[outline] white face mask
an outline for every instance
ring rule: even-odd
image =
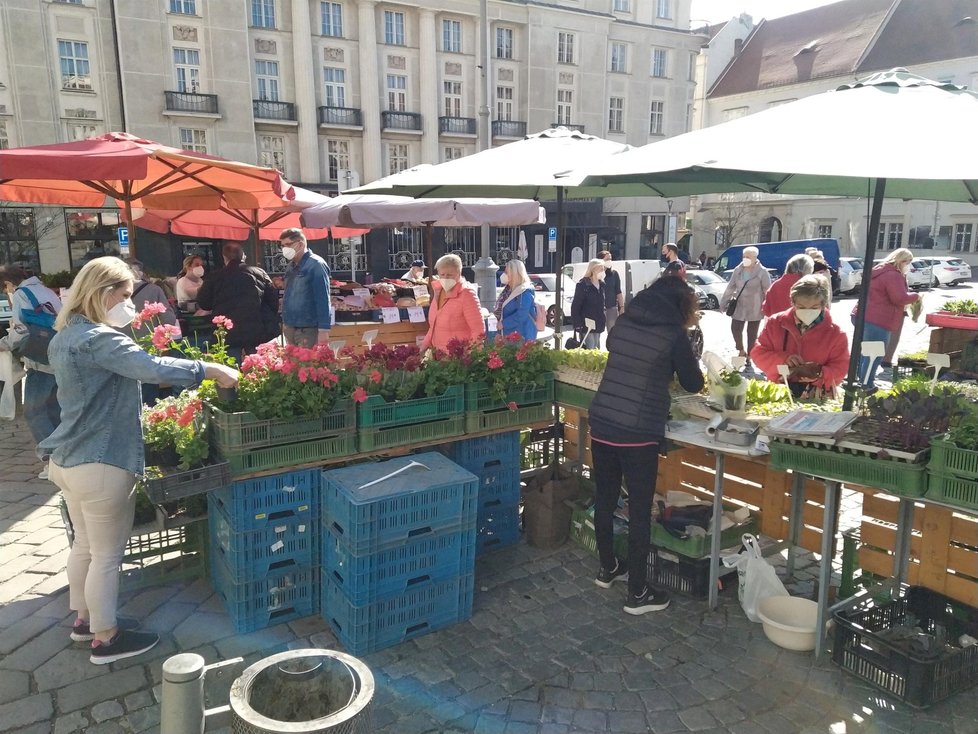
[[[449,292],[457,285],[458,281],[453,278],[439,276],[439,281],[444,291]]]
[[[904,274],[907,274],[910,270],[911,266],[911,262],[906,262],[899,267],[900,271]]]
[[[136,314],[136,309],[131,299],[127,298],[111,307],[106,314],[105,319],[105,323],[115,328],[123,328],[129,325],[133,320]]]
[[[204,268],[201,266],[195,266],[190,271],[192,275],[198,278],[202,277],[205,272]]]
[[[795,316],[798,321],[807,326],[812,324],[822,313],[822,309],[811,309],[795,308]]]
[[[750,268],[753,266],[754,262],[753,260],[748,258],[744,258],[741,263],[742,267],[746,268]]]
[[[612,265],[612,261],[607,259],[604,263],[606,269],[611,269]]]
[[[600,281],[604,281],[606,276],[605,272],[598,272],[597,275],[597,279]]]
[[[500,275],[500,283],[505,286],[509,284],[509,279],[508,274],[504,273]]]
[[[294,259],[296,255],[296,251],[293,247],[283,246],[281,250],[283,256],[286,260],[290,261]]]

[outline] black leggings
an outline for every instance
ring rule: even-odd
[[[760,325],[760,321],[744,321],[732,319],[731,324],[731,332],[733,336],[736,348],[740,351],[744,351],[743,338],[743,333],[745,322],[747,327],[747,347],[746,351],[748,356],[756,342]]]

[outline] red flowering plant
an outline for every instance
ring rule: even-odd
[[[545,375],[555,369],[554,351],[535,341],[524,341],[517,333],[506,336],[499,335],[493,341],[476,343],[469,348],[467,357],[469,362],[468,372],[470,382],[486,382],[491,397],[498,401],[506,402],[513,411],[518,406],[508,398],[511,389],[518,386],[532,384],[543,385]]]
[[[250,412],[260,419],[320,416],[330,411],[338,400],[351,394],[354,374],[340,369],[336,356],[329,346],[321,344],[310,348],[291,345],[285,346],[270,343],[259,346],[257,352],[244,358],[241,367],[241,375],[233,410]]]
[[[377,343],[364,350],[359,351],[352,347],[344,347],[339,354],[346,362],[348,371],[352,373],[355,384],[352,397],[358,402],[364,402],[370,395],[378,395],[388,402],[411,399],[431,395],[426,390],[426,383],[423,360],[419,348],[413,345],[399,345],[390,347],[382,343]]]
[[[178,467],[185,470],[202,466],[210,455],[203,419],[203,400],[193,391],[186,391],[178,395],[160,400],[153,406],[144,407],[141,418],[147,465],[162,467]]]

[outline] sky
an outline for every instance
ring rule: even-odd
[[[706,21],[710,24],[726,21],[744,12],[751,15],[755,24],[763,18],[772,19],[829,4],[838,0],[692,0],[691,17],[693,27],[700,25],[697,21]]]

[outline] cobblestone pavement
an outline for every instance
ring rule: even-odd
[[[677,596],[668,610],[636,618],[622,614],[623,589],[601,590],[592,583],[596,562],[572,543],[554,551],[539,551],[521,543],[478,562],[473,616],[469,621],[363,658],[377,677],[373,730],[379,734],[454,733],[520,734],[722,732],[733,734],[842,734],[888,732],[932,734],[975,734],[978,730],[978,698],[972,690],[922,712],[892,701],[828,662],[815,663],[812,655],[787,652],[766,641],[760,626],[746,621],[732,592],[723,592],[718,611],[710,613],[703,602]],[[163,635],[161,645],[146,655],[107,666],[90,665],[86,644],[70,642],[65,570],[67,547],[53,484],[35,478],[40,469],[22,421],[0,424],[0,731],[37,734],[82,731],[97,734],[159,730],[161,663],[175,652],[199,652],[209,663],[242,655],[246,662],[207,678],[208,705],[225,704],[230,683],[247,664],[292,647],[339,647],[327,624],[317,616],[238,636],[206,579],[123,594],[121,611]],[[797,591],[810,593],[815,563],[811,556],[802,559]]]

